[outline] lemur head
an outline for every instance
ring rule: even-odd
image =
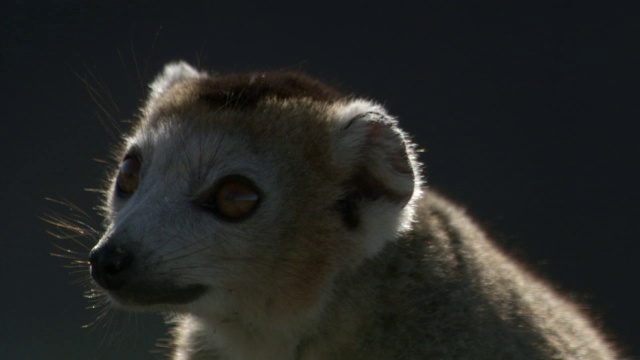
[[[185,63],[172,63],[150,86],[150,95],[133,130],[124,140],[117,170],[106,193],[107,229],[90,254],[91,274],[114,302],[126,308],[169,310],[179,312],[207,311],[221,314],[240,311],[272,315],[296,313],[319,307],[335,276],[378,254],[385,245],[411,226],[413,201],[420,195],[420,175],[412,146],[393,118],[378,104],[345,96],[318,81],[298,73],[284,72],[213,76],[195,70]]]

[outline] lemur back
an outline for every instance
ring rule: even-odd
[[[106,231],[89,256],[91,275],[113,305],[134,310],[151,310],[172,314],[174,329],[173,359],[616,359],[615,352],[589,320],[575,307],[496,248],[465,212],[425,186],[413,143],[383,107],[370,101],[346,96],[312,78],[293,72],[281,72],[212,76],[181,63],[171,63],[150,86],[151,92],[134,127],[126,137],[117,155],[118,167],[105,194]]]

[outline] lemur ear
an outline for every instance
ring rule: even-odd
[[[356,100],[338,109],[338,127],[336,141],[337,156],[340,167],[345,166],[350,175],[347,186],[351,192],[355,192],[362,200],[384,200],[400,208],[404,207],[411,200],[419,180],[418,170],[413,148],[406,135],[399,128],[395,119],[386,113],[385,109],[378,105],[362,100]]]
[[[160,97],[161,95],[175,84],[183,80],[193,78],[197,78],[205,76],[206,74],[198,71],[184,61],[168,63],[164,68],[161,74],[157,76],[153,82],[149,86],[151,91],[148,99],[152,101]]]
[[[421,192],[420,171],[413,146],[392,117],[380,106],[364,100],[357,100],[336,105],[337,120],[333,138],[335,147],[334,160],[341,172],[346,175],[343,181],[344,193],[335,205],[345,226],[353,232],[354,245],[361,250],[364,256],[374,256],[389,242],[397,238],[397,233],[410,229],[414,216],[414,204]]]

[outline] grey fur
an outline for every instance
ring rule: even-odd
[[[131,309],[156,310],[174,314],[174,360],[322,359],[585,359],[616,359],[615,350],[577,306],[568,301],[499,250],[460,208],[424,187],[414,146],[383,107],[369,101],[349,98],[304,75],[287,73],[238,75],[216,79],[183,63],[170,65],[152,85],[152,93],[132,134],[126,138],[120,158],[125,163],[106,192],[107,231],[91,253],[92,274],[115,304]],[[233,222],[209,212],[220,180],[239,177],[256,187],[260,201],[248,216]],[[127,182],[124,193],[117,185],[120,178]]]
[[[545,285],[527,273],[492,245],[480,229],[458,208],[437,194],[427,191],[420,202],[414,230],[390,244],[377,256],[354,271],[340,277],[334,301],[327,311],[324,325],[316,340],[308,340],[304,346],[323,352],[324,359],[545,359],[616,359],[614,353],[602,337],[573,305],[560,298]],[[336,347],[345,338],[354,340]]]

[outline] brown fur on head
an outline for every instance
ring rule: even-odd
[[[221,308],[216,310],[222,316],[229,311],[258,315],[315,312],[330,291],[333,277],[374,255],[400,232],[408,228],[412,218],[412,203],[420,194],[420,179],[412,148],[405,135],[382,107],[368,101],[349,98],[305,75],[291,72],[261,73],[215,77],[194,70],[184,63],[169,64],[151,87],[152,91],[139,122],[126,140],[121,159],[134,156],[141,162],[139,187],[130,198],[120,198],[116,192],[118,176],[114,178],[107,206],[111,211],[109,228],[93,252],[95,257],[109,249],[134,253],[131,274],[122,288],[108,290],[116,302],[132,307],[169,305],[175,311],[174,304],[148,300],[149,292],[163,291],[163,284],[169,284],[167,292],[178,292],[185,287],[195,287],[201,291],[183,302],[196,313],[202,297],[212,297]],[[219,179],[236,173],[248,178],[260,190],[260,203],[252,217],[237,223],[228,223],[199,209],[195,200],[205,196]],[[178,260],[167,260],[167,253],[184,254]],[[203,271],[181,270],[198,267]]]

